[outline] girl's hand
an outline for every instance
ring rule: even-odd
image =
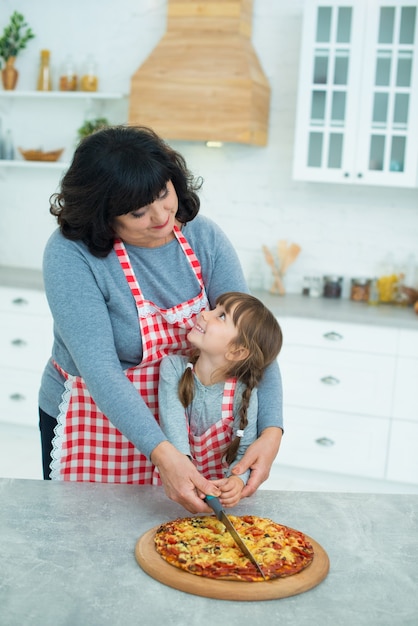
[[[161,479],[167,496],[175,502],[179,503],[186,509],[192,513],[208,513],[213,510],[202,500],[207,495],[221,496],[220,489],[211,481],[205,479],[197,470],[194,465],[187,456],[178,451],[172,444],[167,441],[163,441],[152,451],[151,458],[152,463],[158,467]]]
[[[230,477],[223,479],[212,481],[220,489],[221,493],[219,499],[221,503],[224,507],[232,507],[238,504],[241,498],[241,494],[244,487],[244,484],[240,477],[234,476],[230,476]]]
[[[282,437],[282,432],[281,428],[275,427],[267,427],[261,434],[256,441],[251,444],[246,451],[243,457],[234,467],[232,471],[234,475],[242,474],[249,469],[251,470],[250,477],[242,492],[241,498],[251,496],[264,481],[268,478],[272,464],[278,452]]]

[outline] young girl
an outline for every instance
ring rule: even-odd
[[[257,387],[267,366],[275,360],[280,351],[282,343],[282,332],[276,318],[256,297],[240,292],[227,292],[216,299],[216,309],[201,311],[187,337],[195,349],[191,357],[170,354],[161,361],[159,388],[159,408],[160,424],[169,441],[179,450],[190,458],[201,473],[220,488],[222,505],[230,507],[239,503],[241,492],[249,477],[249,472],[240,476],[231,475],[232,468],[244,454],[246,449],[257,437]]]

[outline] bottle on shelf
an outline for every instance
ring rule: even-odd
[[[50,50],[43,49],[40,53],[40,64],[37,85],[37,91],[52,91],[52,84],[50,64]]]
[[[6,160],[13,160],[15,155],[14,145],[12,133],[10,129],[8,129],[5,134],[4,139],[2,143],[2,158]]]
[[[80,84],[81,91],[94,92],[98,90],[97,65],[95,59],[92,55],[89,55],[86,60],[82,73]]]
[[[62,64],[59,81],[59,91],[76,91],[77,89],[78,78],[72,56],[68,55],[63,64]]]

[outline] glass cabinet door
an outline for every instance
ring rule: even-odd
[[[306,0],[301,45],[293,178],[302,180],[402,186],[418,186],[418,2],[410,0],[324,0]]]
[[[309,133],[307,157],[307,166],[312,167],[341,168],[346,124],[346,115],[348,75],[352,34],[352,7],[319,6],[317,13],[312,82],[310,100]]]
[[[342,0],[306,0],[301,46],[301,55],[295,143],[294,168],[294,177],[298,179],[337,182],[346,177],[351,176],[356,137],[353,128],[357,121],[358,87],[353,88],[353,81],[358,80],[362,61],[362,45],[366,6],[363,1],[353,0],[346,2]]]
[[[373,54],[374,66],[371,95],[372,103],[369,120],[367,155],[368,159],[366,167],[369,172],[389,172],[399,176],[406,171],[408,141],[411,134],[411,120],[418,112],[411,110],[413,67],[418,61],[416,57],[416,41],[417,5],[400,4],[380,6],[378,13],[378,22]]]

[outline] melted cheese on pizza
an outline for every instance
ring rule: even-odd
[[[224,525],[213,516],[184,518],[163,524],[157,531],[155,537],[156,549],[164,559],[175,566],[195,574],[208,577],[258,581],[263,580],[255,567],[240,550]],[[296,573],[307,566],[313,560],[313,548],[300,532],[278,524],[269,519],[252,516],[237,517],[230,515],[230,520],[255,557],[267,579],[286,576]]]

